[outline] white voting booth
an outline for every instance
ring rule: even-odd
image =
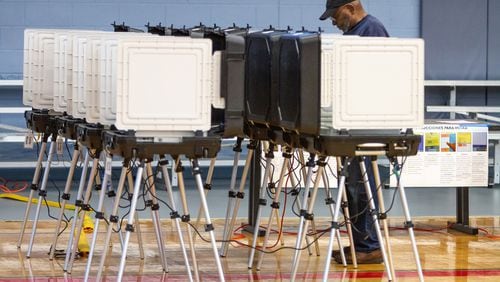
[[[362,133],[376,134],[382,130],[401,130],[422,127],[424,120],[424,41],[419,39],[377,38],[321,34],[321,117],[322,135],[334,134],[336,130],[348,129],[351,134]],[[330,187],[337,187],[336,179],[330,170],[337,172],[336,159],[330,158],[328,171]],[[280,152],[276,152],[273,162],[276,171],[280,170],[283,159]],[[275,172],[273,181],[278,181],[279,175]]]
[[[322,128],[345,129],[400,129],[418,127],[422,126],[424,121],[424,41],[419,39],[381,38],[338,36],[325,34],[321,36],[322,44],[321,88]]]
[[[171,131],[177,137],[192,135],[195,130],[208,131],[210,127],[210,108],[212,97],[212,66],[211,41],[207,39],[201,39],[166,37],[159,38],[121,39],[118,45],[117,109],[116,127],[136,130],[138,135],[157,136],[169,137]]]

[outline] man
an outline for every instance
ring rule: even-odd
[[[326,11],[321,15],[320,20],[331,19],[333,25],[338,27],[346,35],[353,35],[379,37],[390,37],[384,26],[378,19],[366,13],[360,1],[358,0],[327,0],[326,7]]]
[[[368,207],[368,199],[366,194],[358,160],[354,159],[348,168],[348,173],[346,181],[349,209],[353,228],[353,236],[356,253],[357,262],[360,264],[381,263],[383,260],[379,242],[374,227],[373,220]],[[377,37],[388,37],[389,35],[382,23],[376,18],[367,14],[359,0],[327,0],[326,7],[326,11],[321,15],[320,20],[331,19],[333,25],[340,29],[344,35],[353,35]],[[371,163],[368,158],[365,162],[374,200],[378,208],[377,188],[374,181]],[[332,256],[337,263],[342,263],[341,257],[339,251],[333,251]],[[344,251],[348,263],[352,263],[352,259],[349,247],[345,247]]]

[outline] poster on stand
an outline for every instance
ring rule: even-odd
[[[400,163],[404,162],[401,175],[405,187],[488,187],[488,124],[464,120],[440,120],[438,121],[426,121],[424,128],[414,129],[414,133],[421,135],[422,139],[417,155],[399,159]],[[397,184],[395,175],[391,174],[390,185],[394,188]]]

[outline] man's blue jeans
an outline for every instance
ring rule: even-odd
[[[364,185],[363,178],[360,168],[360,158],[354,158],[348,168],[348,175],[346,179],[346,184],[348,200],[348,205],[353,228],[353,235],[355,250],[359,252],[369,252],[380,248],[380,244],[378,240],[374,222],[369,208],[368,199]],[[377,211],[378,213],[378,204],[377,189],[374,178],[372,166],[370,158],[366,158],[365,163],[371,190]]]

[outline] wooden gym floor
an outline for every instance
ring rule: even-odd
[[[482,227],[478,236],[472,236],[446,230],[447,221],[454,218],[432,217],[418,217],[414,219],[417,242],[426,281],[500,281],[500,217],[473,217],[470,225]],[[62,269],[64,257],[49,261],[48,254],[55,225],[53,221],[42,221],[39,225],[31,259],[26,258],[27,241],[30,235],[29,225],[20,250],[16,247],[20,225],[20,221],[3,221],[0,236],[0,281],[82,281],[86,258],[76,260],[71,275],[65,275]],[[163,222],[163,231],[166,238],[166,245],[169,273],[162,273],[151,221],[141,220],[145,251],[145,259],[140,261],[136,237],[132,235],[130,244],[124,281],[186,281],[187,279],[182,257],[173,227],[169,219]],[[284,249],[272,254],[265,254],[261,271],[248,270],[247,266],[248,248],[234,243],[230,246],[227,258],[221,258],[227,281],[289,281],[293,250]],[[402,218],[390,218],[391,234],[391,244],[398,281],[418,281],[410,243],[406,230],[400,230]],[[383,264],[375,265],[360,265],[356,270],[351,266],[346,268],[333,262],[330,269],[329,280],[344,281],[386,281]],[[302,255],[297,281],[321,281],[329,232],[319,240],[320,256],[316,255],[313,248],[313,255],[309,256],[306,250]],[[218,281],[217,271],[213,259],[211,245],[196,237],[196,249],[201,277],[203,281]],[[117,237],[112,237],[115,243],[108,261],[107,280],[115,280],[120,253]],[[295,244],[297,220],[285,220],[284,231],[284,242],[287,247]],[[92,275],[95,275],[102,247],[105,227],[101,226]],[[236,232],[233,238],[245,244],[250,244],[249,236]],[[217,238],[221,238],[223,220],[214,220]],[[317,218],[317,228],[321,230],[328,226],[328,218]],[[67,235],[66,231],[59,240],[58,249],[66,248]],[[271,246],[278,240],[275,233],[271,238]],[[343,245],[347,245],[346,234]],[[87,235],[90,243],[91,234]]]

